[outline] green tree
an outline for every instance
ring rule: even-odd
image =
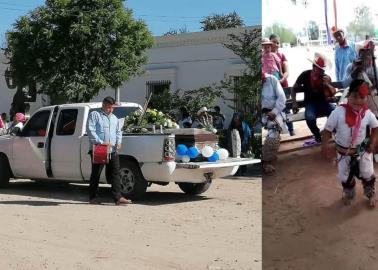
[[[352,35],[355,41],[359,39],[365,39],[365,35],[374,36],[374,24],[371,22],[373,21],[372,16],[370,10],[367,6],[363,5],[360,7],[356,7],[354,11],[355,16],[353,21],[349,23],[346,29],[349,34]]]
[[[252,28],[254,29],[249,29],[238,35],[233,34],[229,35],[231,41],[223,46],[231,50],[242,59],[246,66],[246,68],[238,78],[237,84],[232,76],[229,79],[222,81],[217,88],[228,91],[236,96],[241,104],[241,109],[250,127],[253,127],[256,123],[260,121],[261,115],[261,28]],[[261,137],[254,137],[251,142],[250,149],[255,157],[257,158],[261,157],[261,151],[257,148],[252,148],[253,145],[256,146],[260,144],[261,149]]]
[[[46,0],[45,5],[37,8],[17,20],[12,30],[6,33],[7,43],[5,54],[9,62],[11,74],[17,85],[22,87],[33,81],[38,83],[40,92],[65,101],[76,102],[88,101],[108,86],[115,88],[120,86],[132,76],[139,74],[141,65],[147,62],[145,50],[153,45],[153,39],[145,24],[141,21],[134,20],[132,11],[123,7],[123,0]]]
[[[319,28],[316,22],[314,21],[310,21],[308,24],[307,32],[308,30],[310,40],[318,40],[319,38]]]
[[[215,101],[219,98],[223,98],[223,91],[212,86],[205,86],[197,89],[185,90],[179,89],[172,93],[169,89],[167,89],[158,94],[152,95],[150,102],[152,108],[159,110],[173,118],[177,115],[178,111],[181,107],[186,107],[189,113],[194,118],[198,110],[202,107],[207,107],[209,108],[215,105]]]
[[[274,25],[269,26],[264,29],[264,35],[265,37],[269,37],[271,34],[275,34],[279,36],[280,38],[281,43],[289,43],[293,45],[296,44],[296,37],[294,33],[291,29],[284,26],[284,25],[277,23],[272,24]]]
[[[243,21],[239,15],[235,12],[231,12],[233,13],[225,14],[216,14],[209,16],[206,17],[201,21],[200,22],[202,25],[201,29],[204,31],[216,30],[218,29],[233,28],[240,27],[245,25]]]

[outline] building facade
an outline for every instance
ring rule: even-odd
[[[155,37],[155,46],[147,51],[148,57],[148,63],[143,68],[145,72],[140,76],[135,77],[120,87],[120,100],[143,104],[149,92],[164,88],[169,88],[171,92],[177,89],[188,90],[196,89],[218,83],[222,80],[226,79],[230,76],[240,76],[246,67],[242,60],[230,50],[222,45],[229,42],[229,34],[238,34],[254,27],[240,28],[226,29],[202,32],[186,33],[175,36],[167,36]],[[0,80],[1,99],[0,100],[0,112],[9,112],[13,97],[16,91],[7,87],[4,77]],[[234,106],[232,102],[224,100],[217,100],[217,103],[226,117],[226,125],[227,125],[234,111],[229,105]],[[48,98],[38,95],[37,101],[31,104],[31,112],[40,107],[48,104]],[[115,96],[115,89],[107,89],[92,100],[95,101],[100,101],[107,95]],[[0,69],[1,74],[4,74],[6,66],[4,57]],[[224,93],[228,100],[235,98],[229,93]]]

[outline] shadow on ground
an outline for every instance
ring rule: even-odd
[[[19,180],[15,181],[12,181],[8,187],[0,190],[0,194],[24,196],[28,198],[21,200],[4,200],[0,201],[0,205],[18,205],[41,206],[77,205],[88,203],[88,184],[75,184],[63,182],[49,181],[40,181],[36,182],[28,180]],[[196,196],[188,195],[182,192],[170,192],[148,191],[142,199],[133,202],[133,204],[146,205],[152,206],[172,204],[183,203],[197,201],[204,201],[212,198],[198,195]],[[110,186],[106,185],[102,185],[99,189],[99,200],[106,205],[113,205],[113,200],[111,194]]]

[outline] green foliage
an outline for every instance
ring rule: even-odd
[[[308,24],[308,29],[307,29],[308,31],[310,40],[318,40],[319,38],[319,28],[316,22],[314,21],[310,21]]]
[[[5,54],[9,62],[12,74],[18,86],[26,85],[31,81],[37,81],[41,92],[70,101],[88,101],[108,86],[115,88],[120,86],[132,76],[140,73],[140,66],[147,61],[144,51],[152,46],[153,39],[144,23],[133,19],[132,11],[123,7],[123,0],[46,0],[45,5],[37,8],[17,20],[13,29],[6,33],[7,43]]]
[[[189,32],[186,26],[183,27],[178,29],[174,29],[172,28],[167,32],[162,35],[164,36],[175,36],[180,34],[187,33]]]
[[[280,38],[281,43],[289,43],[293,45],[296,44],[296,36],[293,31],[282,24],[276,23],[272,24],[274,25],[269,26],[264,29],[264,35],[265,37],[269,37],[271,34],[275,34],[279,36]]]
[[[359,7],[356,7],[354,12],[355,16],[353,21],[348,24],[347,28],[346,28],[348,33],[353,37],[355,41],[361,39],[365,39],[365,35],[374,36],[374,27],[373,20],[370,9],[367,6],[363,5]]]
[[[262,138],[261,134],[255,134],[252,138],[250,142],[250,146],[248,151],[247,152],[247,156],[259,159],[261,159],[262,155]]]
[[[244,22],[243,21],[238,14],[235,11],[228,14],[216,14],[209,16],[205,17],[202,21],[199,22],[202,24],[201,30],[206,31],[221,29],[232,28],[244,26]]]
[[[217,98],[223,97],[222,90],[210,86],[206,86],[198,89],[188,90],[183,90],[179,89],[174,92],[170,92],[168,89],[158,94],[154,94],[151,99],[151,107],[169,115],[174,118],[177,114],[179,109],[182,107],[186,107],[189,113],[193,116],[195,116],[197,111],[202,107],[211,107],[214,105]]]
[[[219,90],[227,90],[228,92],[236,94],[241,102],[243,111],[251,127],[252,125],[260,119],[261,113],[261,33],[261,28],[255,28],[250,30],[246,30],[239,35],[230,35],[230,43],[223,45],[231,50],[242,59],[246,66],[246,68],[238,79],[236,84],[232,77],[227,80],[221,81],[219,86],[215,87]]]

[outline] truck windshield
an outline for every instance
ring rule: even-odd
[[[129,114],[134,112],[140,108],[138,107],[114,107],[113,112],[113,113],[118,119],[124,118],[129,115]],[[97,108],[95,109],[91,109],[89,112],[89,113],[93,111],[98,111],[98,113],[101,109],[102,108]]]

